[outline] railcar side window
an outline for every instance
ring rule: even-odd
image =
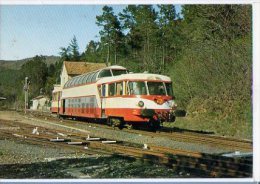
[[[123,95],[123,82],[119,82],[121,83],[116,83],[116,95]]]
[[[108,88],[108,92],[109,96],[114,96],[115,94],[115,83],[111,83],[113,84],[109,84]]]
[[[102,86],[102,95],[101,93],[102,97],[106,96],[106,85],[104,83]]]
[[[101,91],[101,86],[98,86],[98,92],[99,96],[103,97],[102,96]]]
[[[169,96],[173,96],[173,92],[172,85],[171,83],[165,83],[166,88],[167,92],[168,97]]]
[[[111,71],[109,70],[102,70],[99,74],[98,76],[99,78],[112,76]]]
[[[131,81],[127,84],[129,84],[129,87],[130,95],[146,95],[147,93],[145,82],[131,82]]]
[[[164,86],[162,82],[147,82],[147,84],[150,96],[151,95],[166,95],[165,87]]]

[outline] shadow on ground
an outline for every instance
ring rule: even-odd
[[[119,155],[115,155],[110,157],[94,157],[88,158],[66,159],[61,159],[48,162],[44,162],[28,164],[16,164],[0,165],[0,178],[6,178],[10,179],[25,178],[35,179],[42,178],[40,179],[63,178],[78,178],[82,179],[91,178],[170,178],[189,177],[193,177],[189,173],[181,172],[176,172],[168,167],[161,165],[154,164],[146,161],[129,157],[124,157]]]
[[[161,131],[166,132],[181,132],[179,133],[186,132],[194,133],[205,134],[216,134],[212,131],[208,132],[210,131],[195,130],[193,130],[185,129],[176,127],[170,128],[172,127],[163,127]]]

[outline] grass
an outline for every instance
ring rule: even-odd
[[[189,130],[198,131],[202,132],[216,134],[214,135],[226,136],[243,139],[252,139],[252,125],[246,122],[241,122],[235,121],[229,118],[222,120],[208,116],[198,116],[192,117],[186,116],[188,117],[184,117],[176,118],[176,121],[173,123],[164,123],[163,126],[168,127],[177,128],[183,130]]]

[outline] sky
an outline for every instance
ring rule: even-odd
[[[32,57],[36,55],[53,55],[58,56],[61,47],[67,47],[75,34],[78,42],[80,52],[84,51],[86,46],[90,40],[99,40],[99,32],[100,28],[96,25],[96,16],[102,14],[102,9],[103,5],[0,5],[0,60],[17,60]],[[117,14],[123,10],[127,5],[112,5],[115,14]],[[180,6],[178,6],[177,11],[180,10]]]

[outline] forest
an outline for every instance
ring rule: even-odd
[[[53,84],[58,83],[61,66],[64,60],[71,61],[103,62],[112,65],[121,65],[134,72],[142,72],[157,73],[170,76],[173,82],[173,89],[178,107],[187,111],[187,118],[179,124],[181,128],[191,128],[200,126],[204,130],[213,130],[223,135],[228,131],[233,136],[240,136],[251,138],[252,133],[252,5],[182,5],[181,12],[177,13],[174,5],[129,5],[119,13],[115,14],[113,8],[105,5],[101,14],[96,17],[96,23],[100,28],[98,41],[91,40],[86,46],[85,51],[80,53],[75,35],[67,46],[61,46],[59,54],[60,56],[56,63],[47,65],[45,56],[36,56],[24,64],[19,70],[7,69],[0,69],[0,96],[6,96],[9,106],[22,106],[23,98],[23,92],[22,88],[24,78],[27,74],[31,80],[30,94],[31,98],[42,94],[51,95]],[[226,124],[230,125],[228,130]]]

